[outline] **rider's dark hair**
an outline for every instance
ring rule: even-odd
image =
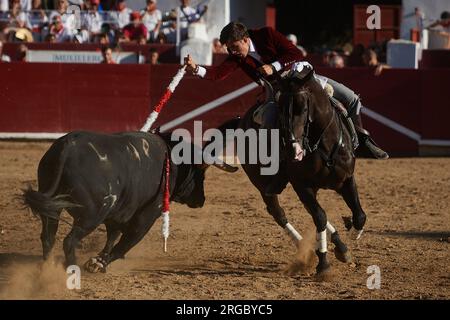
[[[249,34],[247,30],[246,26],[241,23],[237,22],[231,22],[223,28],[220,34],[220,41],[222,44],[226,44],[230,41],[233,41],[232,42],[241,40],[245,37],[249,37]]]
[[[444,11],[443,13],[442,11],[440,18],[443,20],[450,19],[450,12],[446,11]]]

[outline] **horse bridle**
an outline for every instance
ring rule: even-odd
[[[306,108],[307,116],[306,114],[303,133],[301,138],[296,138],[294,134],[293,121],[293,107],[294,93],[288,93],[289,97],[288,111],[287,118],[283,116],[284,119],[282,127],[287,131],[288,137],[287,142],[292,144],[296,142],[300,143],[302,147],[306,154],[315,152],[317,150],[321,151],[319,147],[325,133],[332,123],[336,113],[333,108],[333,114],[330,119],[328,123],[322,131],[318,138],[316,142],[311,146],[310,139],[310,126],[313,122],[310,115],[310,108],[309,99],[307,99]],[[334,146],[330,158],[324,152],[320,152],[325,161],[326,159],[327,166],[331,166],[334,165],[334,158],[339,146],[342,142],[343,136],[342,132],[342,128],[340,128],[340,134],[338,143]]]

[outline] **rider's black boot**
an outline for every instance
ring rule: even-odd
[[[360,157],[368,157],[378,159],[388,159],[389,155],[376,144],[370,136],[369,132],[363,128],[362,123],[361,116],[362,115],[358,114],[351,117],[354,122],[355,128],[357,133],[359,142],[359,146],[356,150],[356,155]]]

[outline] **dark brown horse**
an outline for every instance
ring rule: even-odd
[[[326,213],[318,202],[316,197],[319,189],[332,189],[341,195],[352,212],[352,219],[347,218],[346,226],[349,231],[354,226],[354,237],[359,238],[366,220],[366,216],[360,204],[354,176],[355,158],[353,150],[352,137],[344,124],[339,112],[331,105],[328,95],[314,78],[312,71],[305,76],[295,73],[288,77],[279,80],[281,89],[277,99],[280,112],[279,123],[282,146],[280,153],[280,170],[285,170],[289,181],[303,204],[314,220],[317,231],[317,240],[316,253],[319,259],[316,269],[318,274],[328,271],[330,266],[327,260],[327,230],[331,237],[331,241],[335,246],[334,252],[339,261],[348,262],[352,259],[346,246],[340,239],[336,230],[327,220]],[[284,210],[280,207],[277,195],[265,195],[266,188],[274,177],[269,175],[261,175],[261,164],[246,164],[240,158],[244,170],[253,184],[258,188],[269,212],[275,220],[291,237],[298,244],[303,239],[287,220]],[[245,130],[253,128],[257,130],[261,127],[254,122],[253,115],[258,106],[254,106],[248,110],[242,119],[228,122],[229,127],[237,127]],[[294,155],[300,154],[301,161],[294,161]],[[292,146],[294,142],[298,143],[295,153]]]

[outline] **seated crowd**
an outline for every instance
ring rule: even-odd
[[[163,14],[157,7],[157,0],[146,0],[146,7],[139,11],[133,11],[127,7],[125,0],[36,0],[0,0],[0,40],[12,42],[60,42],[116,44],[122,42],[151,43],[174,43],[176,39],[177,12],[180,12],[179,21],[182,41],[187,37],[188,24],[200,20],[207,10],[207,5],[196,9],[190,6],[190,0],[180,0],[179,10],[175,9]],[[81,9],[78,15],[77,8]]]

